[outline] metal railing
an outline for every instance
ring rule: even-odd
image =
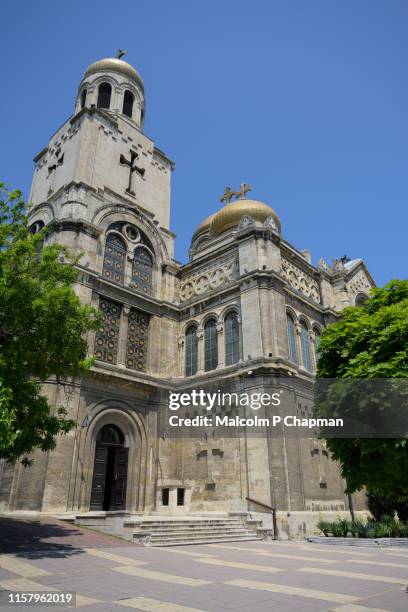
[[[248,502],[258,505],[271,511],[272,516],[273,534],[273,539],[276,540],[278,539],[278,531],[276,513],[276,508],[274,508],[264,503],[257,500],[255,500],[249,497],[245,497]]]

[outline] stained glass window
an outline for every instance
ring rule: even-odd
[[[151,294],[152,290],[153,259],[147,248],[142,247],[137,247],[134,252],[132,275],[132,286],[139,291],[147,294]]]
[[[97,360],[115,364],[117,361],[117,355],[121,312],[122,306],[105,298],[101,298],[100,303],[100,308],[103,313],[103,319],[100,327],[96,333],[95,342],[95,356]]]
[[[214,370],[218,365],[218,350],[217,333],[216,322],[213,318],[206,323],[204,330],[204,339],[205,367],[205,371]]]
[[[112,281],[122,284],[124,283],[124,278],[126,258],[126,254],[127,252],[124,240],[116,233],[109,233],[106,240],[105,253],[103,265],[103,276]]]
[[[297,363],[298,359],[297,358],[296,339],[295,324],[292,316],[288,314],[287,317],[287,331],[288,335],[289,353],[289,360],[294,363]]]
[[[307,370],[311,371],[312,369],[310,343],[309,331],[305,323],[301,321],[300,328],[300,337],[301,343],[302,359],[303,365]]]
[[[149,316],[146,314],[132,308],[129,314],[128,323],[127,351],[126,354],[126,366],[129,368],[140,371],[146,371],[147,359],[148,332],[149,320]]]
[[[240,357],[239,328],[238,316],[236,312],[231,312],[226,316],[224,324],[225,342],[225,359],[226,365],[231,365],[237,363]]]
[[[185,343],[185,375],[188,376],[195,375],[197,372],[197,330],[195,326],[190,326],[186,332]]]

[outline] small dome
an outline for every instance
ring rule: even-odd
[[[204,219],[200,225],[198,227],[194,233],[194,235],[198,235],[203,233],[209,230],[211,223],[211,222],[213,218],[217,213],[213,213]]]
[[[204,221],[203,224],[211,218],[210,230],[212,235],[218,235],[229,229],[238,225],[243,217],[247,215],[255,221],[263,223],[270,216],[275,222],[280,234],[281,226],[280,221],[278,216],[274,209],[262,202],[255,200],[242,198],[227,204],[216,213]]]
[[[143,82],[139,74],[134,67],[124,60],[116,58],[105,58],[92,63],[85,72],[84,77],[85,78],[97,72],[118,72],[129,78],[139,84],[144,91]]]

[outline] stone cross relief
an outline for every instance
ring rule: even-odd
[[[213,473],[214,471],[214,462],[216,457],[223,458],[224,452],[222,445],[222,441],[214,439],[212,435],[205,434],[206,442],[200,442],[196,457],[198,461],[199,460],[205,457],[207,462],[207,483],[214,483]]]
[[[131,195],[135,197],[134,184],[134,179],[133,177],[135,172],[139,174],[142,178],[145,173],[145,169],[137,166],[135,162],[139,158],[139,154],[132,150],[130,150],[130,160],[126,159],[125,155],[120,154],[120,164],[129,167],[129,173],[128,186],[125,191]]]

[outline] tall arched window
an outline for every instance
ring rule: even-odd
[[[134,95],[128,90],[127,89],[124,93],[123,102],[123,111],[122,109],[123,114],[131,118],[133,113]]]
[[[225,332],[225,361],[226,365],[231,365],[237,363],[240,357],[239,327],[238,316],[236,312],[231,312],[226,316],[224,324]]]
[[[216,322],[213,318],[206,323],[204,330],[204,342],[205,364],[205,371],[209,371],[217,368],[218,364],[218,352],[217,333],[217,329]]]
[[[289,360],[294,363],[298,362],[297,356],[296,339],[295,324],[292,316],[288,314],[287,317],[287,330],[288,334],[289,354]]]
[[[109,83],[104,82],[99,85],[98,93],[97,108],[108,109],[110,108],[111,96],[112,89]]]
[[[81,108],[82,110],[85,106],[86,105],[87,91],[88,90],[84,89],[81,94]]]
[[[302,361],[303,365],[308,371],[312,371],[311,353],[310,348],[310,340],[309,331],[305,323],[302,321],[300,325],[300,334],[302,357]]]
[[[152,255],[145,247],[141,246],[135,249],[134,254],[132,272],[132,284],[134,288],[147,294],[152,294],[153,260]]]
[[[191,376],[197,374],[197,329],[195,326],[191,325],[187,330],[185,338],[185,376]]]
[[[124,277],[126,257],[127,249],[124,240],[117,234],[112,232],[108,234],[106,241],[103,268],[103,276],[112,281],[122,284],[124,283]]]

